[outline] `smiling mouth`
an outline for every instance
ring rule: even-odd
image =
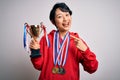
[[[63,26],[68,27],[69,26],[69,22],[67,23],[63,23]]]

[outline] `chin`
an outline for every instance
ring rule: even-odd
[[[65,30],[70,30],[70,26],[68,27],[66,27]]]
[[[71,28],[66,28],[65,31],[69,31],[70,29]]]

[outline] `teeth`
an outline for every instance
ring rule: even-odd
[[[64,23],[66,24],[62,24],[65,26],[69,25],[69,23]]]

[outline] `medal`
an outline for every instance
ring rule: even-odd
[[[58,66],[62,66],[58,68],[53,67],[55,68],[52,69],[52,73],[65,74],[65,69],[63,68],[66,62],[68,53],[68,48],[70,40],[69,32],[67,32],[62,42],[60,44],[59,37],[59,33],[57,30],[54,34],[53,47],[53,59],[54,65],[55,67],[58,63]]]
[[[65,69],[60,67],[58,73],[61,74],[65,74]]]
[[[55,67],[52,68],[52,73],[55,74],[57,74],[59,72],[59,68]]]
[[[52,73],[55,74],[65,74],[65,69],[61,67],[57,68],[58,67],[53,67],[52,69]]]

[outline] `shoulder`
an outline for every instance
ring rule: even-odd
[[[70,35],[74,36],[78,38],[79,38],[79,34],[75,32],[70,32]]]
[[[54,37],[54,34],[56,30],[51,30],[53,31],[49,32],[48,37],[50,38]]]
[[[57,30],[53,30],[47,35],[54,35],[54,32]]]

